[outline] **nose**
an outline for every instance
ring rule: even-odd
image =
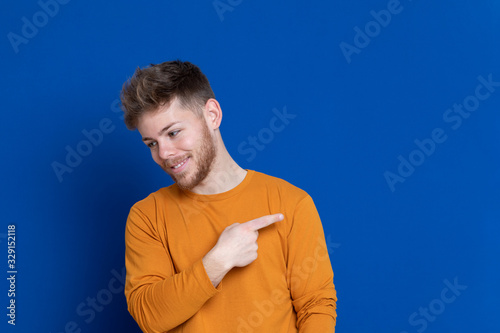
[[[164,141],[158,142],[159,156],[161,159],[165,160],[174,155],[174,148],[172,144],[166,140],[162,140]]]

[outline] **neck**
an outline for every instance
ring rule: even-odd
[[[220,147],[219,152],[213,163],[211,171],[203,181],[197,186],[191,190],[192,192],[205,195],[222,193],[233,189],[243,181],[246,175],[247,171],[241,168],[231,157],[224,146]]]

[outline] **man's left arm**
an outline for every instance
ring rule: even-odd
[[[335,332],[336,316],[336,304],[337,300],[335,288],[333,282],[333,273],[329,257],[322,225],[318,213],[311,197],[307,196],[299,202],[294,212],[288,239],[288,263],[287,274],[288,286],[291,292],[293,306],[297,314],[297,326],[300,333]]]

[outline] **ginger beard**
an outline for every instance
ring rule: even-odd
[[[216,146],[214,140],[209,131],[208,127],[205,123],[202,127],[202,135],[199,147],[194,150],[185,157],[190,157],[188,169],[178,174],[172,174],[166,170],[170,169],[167,165],[165,170],[171,177],[176,184],[182,189],[191,190],[197,186],[207,177],[211,170],[216,156]]]

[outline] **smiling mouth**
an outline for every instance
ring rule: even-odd
[[[176,170],[180,168],[184,165],[185,165],[189,158],[190,157],[186,158],[177,164],[170,167],[172,169]]]

